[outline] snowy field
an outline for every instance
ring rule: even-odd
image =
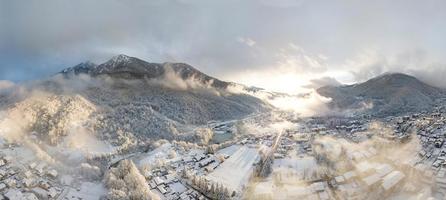
[[[172,149],[172,145],[170,143],[166,143],[155,149],[154,150],[140,156],[141,159],[138,164],[139,164],[139,166],[149,165],[153,164],[157,162],[157,160],[164,160],[168,159],[168,154],[171,149]]]
[[[61,195],[66,199],[72,199],[95,200],[99,200],[101,196],[106,194],[107,192],[103,185],[99,183],[85,182],[80,186],[79,190],[74,190],[76,189],[69,188],[65,194],[66,195]]]
[[[231,157],[224,162],[214,171],[208,175],[208,178],[213,181],[218,182],[223,184],[234,191],[240,192],[244,186],[248,183],[249,179],[252,174],[254,170],[254,164],[259,157],[257,149],[249,148],[242,145],[238,150],[233,153]]]
[[[273,174],[280,182],[285,183],[292,183],[301,182],[305,180],[313,180],[319,178],[317,172],[318,166],[314,157],[303,157],[305,158],[282,159],[278,159],[274,161],[273,166]]]
[[[318,166],[314,157],[308,157],[298,158],[276,159],[273,164],[273,174],[261,182],[253,182],[253,188],[252,193],[247,194],[246,198],[249,199],[312,199],[307,196],[311,194],[311,190],[307,184],[306,180],[313,180],[318,178],[317,173]]]

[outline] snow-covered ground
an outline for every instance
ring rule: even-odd
[[[168,155],[171,149],[172,149],[172,145],[171,143],[167,143],[165,144],[164,144],[154,150],[144,154],[140,156],[141,160],[138,163],[139,166],[149,165],[153,164],[157,162],[157,160],[164,160],[168,159]]]
[[[76,197],[72,199],[94,200],[98,200],[101,196],[106,194],[107,192],[106,188],[100,183],[84,182],[84,184],[83,182],[78,190],[72,188],[68,188],[65,197],[71,198],[72,197]]]
[[[66,198],[70,199],[99,200],[101,196],[107,192],[100,181],[95,178],[89,177],[83,177],[88,175],[82,172],[87,172],[85,168],[79,167],[85,164],[86,158],[94,153],[62,144],[58,146],[52,146],[42,143],[36,142],[32,138],[23,136],[21,143],[8,143],[0,144],[0,171],[11,173],[11,175],[0,177],[0,183],[7,180],[17,183],[8,185],[7,190],[0,191],[0,200],[2,195],[7,191],[13,192],[16,191],[19,196],[22,192],[25,196],[29,190],[38,191],[42,197],[51,196],[51,199],[62,199]],[[86,139],[78,142],[86,142],[92,145],[90,148],[94,148],[95,141]],[[92,169],[92,165],[87,165]]]
[[[273,174],[283,183],[294,183],[299,182],[305,180],[310,180],[317,179],[317,173],[318,165],[313,157],[306,157],[302,158],[296,158],[290,159],[288,158],[275,160],[273,164]]]
[[[211,180],[223,184],[227,187],[234,191],[240,192],[245,187],[254,171],[254,163],[258,160],[259,156],[257,149],[251,148],[245,146],[241,146],[234,152],[230,158],[226,160],[214,171],[206,176]]]

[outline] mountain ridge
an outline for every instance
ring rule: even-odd
[[[367,113],[381,116],[401,113],[418,112],[431,109],[435,105],[437,100],[445,96],[445,90],[437,87],[431,86],[417,79],[416,77],[401,73],[386,73],[370,79],[364,82],[350,85],[332,86],[325,86],[317,89],[317,91],[320,95],[331,98],[330,106],[334,108],[343,109],[360,109],[366,105],[373,105],[373,108],[368,109]]]
[[[53,144],[60,142],[78,126],[87,132],[94,134],[99,138],[118,146],[129,144],[143,143],[159,139],[178,140],[193,140],[204,138],[206,143],[211,131],[207,125],[208,121],[223,121],[241,119],[250,115],[270,111],[272,106],[256,96],[241,92],[233,92],[226,87],[236,83],[225,82],[207,75],[184,63],[149,63],[140,59],[123,55],[119,55],[99,65],[91,62],[84,62],[72,67],[64,69],[55,76],[21,86],[24,92],[13,102],[0,95],[0,102],[5,109],[5,117],[13,122],[20,121],[21,128],[26,134],[35,132],[38,137]],[[186,84],[186,87],[170,87],[169,82],[180,82],[173,84]],[[18,117],[17,113],[24,113]]]
[[[119,78],[134,79],[150,79],[161,78],[171,71],[173,71],[177,75],[184,80],[189,79],[193,79],[198,81],[203,84],[208,84],[216,88],[222,88],[224,89],[231,85],[235,84],[235,83],[223,81],[208,75],[200,71],[186,63],[173,63],[169,62],[161,63],[151,63],[135,57],[128,56],[123,54],[116,55],[104,63],[97,65],[88,61],[63,70],[58,73],[65,75],[66,77],[72,75],[86,74],[94,77],[107,75],[108,76]]]

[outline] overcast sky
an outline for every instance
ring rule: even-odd
[[[207,0],[75,0],[0,0],[0,79],[18,81],[43,78],[88,59],[98,64],[117,54],[125,54],[153,62],[186,62],[211,75],[226,80],[244,83],[281,91],[292,91],[309,83],[334,82],[351,83],[364,80],[388,71],[412,74],[432,84],[446,87],[446,81],[443,77],[446,72],[446,1],[436,0],[393,0],[375,0],[371,1],[349,0],[342,1],[328,0],[225,0],[221,1]]]

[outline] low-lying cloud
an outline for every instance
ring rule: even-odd
[[[331,111],[328,105],[331,99],[320,95],[315,91],[299,96],[289,96],[277,97],[272,99],[267,102],[271,103],[274,106],[282,110],[295,112],[299,114],[303,117],[318,116],[323,116],[331,114]]]
[[[317,89],[326,86],[338,86],[342,85],[341,83],[334,78],[332,77],[320,77],[322,78],[314,79],[310,80],[310,84],[304,86],[304,88],[313,89]]]
[[[185,78],[187,79],[182,78],[180,74],[174,71],[172,67],[166,64],[165,69],[165,73],[160,77],[152,79],[146,79],[147,83],[156,85],[176,90],[183,90],[181,91],[190,90],[204,89],[209,90],[214,90],[216,89],[212,86],[213,82],[213,79],[207,82],[203,82],[198,79],[200,78],[193,76]]]
[[[5,80],[0,80],[0,91],[4,90],[9,89],[15,86],[15,84],[13,82]]]
[[[251,95],[256,97],[270,104],[276,108],[280,110],[289,112],[293,112],[303,117],[320,116],[333,115],[337,113],[334,110],[330,109],[329,104],[331,101],[331,99],[320,95],[313,89],[306,90],[305,93],[297,94],[293,94],[279,93],[271,91],[261,89],[252,91],[248,89],[242,85],[231,85],[227,90],[233,93],[241,93]]]

